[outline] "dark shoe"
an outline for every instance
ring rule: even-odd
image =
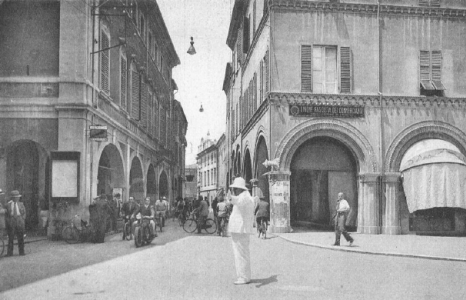
[[[354,245],[353,244],[354,240],[353,240],[349,242],[349,245],[350,247]]]

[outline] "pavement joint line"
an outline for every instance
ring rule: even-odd
[[[433,260],[455,261],[462,262],[466,262],[466,259],[460,258],[444,257],[424,255],[409,254],[390,252],[377,252],[364,250],[352,249],[348,249],[340,247],[334,246],[327,246],[305,242],[293,240],[282,236],[283,235],[275,235],[289,242],[296,244],[308,246],[318,248],[331,250],[336,251],[343,251],[352,253],[367,254],[386,256],[406,257],[411,258],[417,258]]]

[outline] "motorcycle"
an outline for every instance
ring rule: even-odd
[[[123,229],[123,234],[122,239],[125,240],[130,240],[131,238],[131,221],[130,216],[125,216],[124,224]]]
[[[150,221],[154,218],[146,216],[142,217],[138,214],[136,217],[137,221],[134,231],[135,246],[137,247],[141,247],[145,244],[150,244],[152,241],[157,235],[152,235],[150,231],[151,231],[150,226]]]

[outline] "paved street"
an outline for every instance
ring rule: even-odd
[[[252,284],[244,286],[234,286],[235,273],[229,238],[206,235],[186,234],[170,221],[168,230],[159,236],[154,246],[135,250],[133,243],[120,241],[119,236],[113,236],[103,245],[84,244],[72,246],[59,243],[51,243],[52,247],[41,244],[38,251],[27,255],[24,259],[14,258],[2,259],[0,265],[2,272],[2,287],[8,289],[14,286],[14,280],[8,277],[20,278],[20,288],[11,289],[0,295],[0,299],[106,299],[138,299],[147,298],[170,299],[362,299],[465,299],[466,289],[462,283],[466,273],[466,264],[462,262],[441,261],[332,251],[290,243],[278,237],[262,240],[252,237],[251,247],[253,278]],[[47,263],[53,258],[61,262],[51,265]]]

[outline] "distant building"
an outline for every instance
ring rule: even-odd
[[[196,199],[197,199],[198,193],[198,168],[197,164],[193,164],[192,165],[188,165],[185,167],[185,171],[184,192],[184,198],[187,198],[191,200]]]
[[[206,138],[201,138],[201,143],[198,148],[197,160],[198,172],[198,191],[200,196],[206,197],[210,204],[215,197],[217,192],[217,176],[218,172],[217,161],[217,141],[210,138],[210,133],[208,133]]]
[[[360,0],[298,0],[294,1],[272,0],[235,0],[226,42],[232,51],[232,60],[226,67],[223,87],[227,101],[227,119],[226,142],[229,160],[227,176],[229,180],[239,172],[247,181],[257,177],[259,186],[270,201],[271,213],[271,230],[275,232],[289,232],[292,225],[328,226],[334,216],[338,192],[343,192],[351,207],[348,222],[352,229],[362,233],[466,235],[466,130],[466,66],[465,62],[466,36],[466,1],[412,0]],[[263,166],[265,160],[276,161],[276,168],[269,163]]]

